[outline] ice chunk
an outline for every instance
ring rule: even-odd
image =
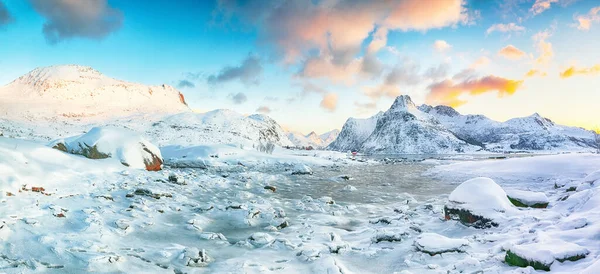
[[[313,173],[312,169],[306,165],[302,164],[298,164],[293,167],[291,175],[312,175]]]
[[[415,240],[414,244],[416,248],[420,251],[428,254],[432,256],[439,254],[450,252],[463,252],[465,247],[469,245],[468,240],[462,239],[452,239],[438,234],[432,233],[423,233]]]

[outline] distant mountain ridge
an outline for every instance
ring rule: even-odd
[[[289,131],[287,134],[288,138],[293,144],[296,147],[303,148],[312,147],[316,149],[319,148],[324,148],[328,146],[332,142],[336,139],[340,131],[336,129],[329,131],[320,135],[314,132],[314,131],[306,135],[304,135],[301,133],[293,131]]]
[[[581,128],[558,125],[548,119],[536,114],[527,117],[511,119],[505,122],[494,121],[482,115],[463,115],[451,107],[443,106],[415,105],[409,96],[404,95],[398,97],[388,111],[376,115],[367,119],[361,119],[349,118],[343,127],[337,139],[329,145],[328,149],[340,151],[358,151],[366,153],[434,154],[481,151],[497,152],[536,151],[550,152],[555,151],[592,151],[595,145],[593,132]]]

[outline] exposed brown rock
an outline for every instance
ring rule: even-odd
[[[151,171],[160,171],[162,168],[163,160],[159,157],[153,153],[146,147],[142,144],[143,150],[149,154],[152,158],[152,160],[144,160],[144,163],[146,167],[146,170]]]

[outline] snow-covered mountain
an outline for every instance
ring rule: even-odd
[[[323,143],[322,145],[326,147],[327,146],[332,143],[336,139],[340,132],[338,129],[335,129],[328,132],[324,133],[320,135],[320,139],[321,139]]]
[[[148,113],[176,113],[189,110],[183,95],[176,89],[168,85],[150,86],[118,80],[106,76],[90,67],[74,65],[62,65],[38,68],[22,76],[5,86],[0,88],[0,115],[4,118],[35,121],[44,120],[54,120],[64,118],[73,118],[89,120],[102,120],[113,117],[121,117],[133,114]]]
[[[558,125],[549,119],[543,117],[536,113],[528,117],[514,118],[504,122],[498,122],[481,115],[462,115],[451,107],[445,106],[439,106],[433,107],[425,105],[418,107],[435,117],[450,130],[462,138],[478,144],[491,151],[517,151],[521,150],[528,151],[574,151],[589,150],[594,147],[593,132],[581,128]]]
[[[414,154],[437,154],[452,153],[468,151],[475,151],[477,148],[458,138],[438,121],[432,116],[418,109],[409,96],[404,95],[396,98],[391,108],[387,111],[379,118],[373,131],[367,139],[362,144],[360,150],[372,153],[391,153]]]
[[[358,151],[368,153],[419,153],[450,153],[464,151],[486,150],[492,152],[523,151],[538,151],[542,152],[563,151],[590,151],[594,149],[594,133],[581,128],[558,125],[548,119],[536,114],[528,117],[516,118],[503,122],[494,121],[482,115],[462,115],[451,107],[422,105],[417,107],[408,96],[399,96],[390,109],[384,113],[380,113],[368,119],[348,119],[337,139],[329,145],[328,149],[340,151]]]
[[[314,132],[314,131],[304,136],[301,132],[289,131],[287,134],[288,139],[292,142],[295,147],[301,147],[303,148],[308,147],[319,148],[323,148],[327,146],[336,139],[338,134],[339,134],[339,130],[335,129],[320,135]]]
[[[361,147],[364,142],[371,134],[374,130],[379,119],[379,118],[383,116],[383,112],[379,112],[379,113],[371,117],[366,119],[348,118],[337,137],[328,147],[328,149],[339,151],[358,151]]]
[[[152,142],[160,146],[167,145],[232,144],[250,147],[265,143],[272,143],[283,146],[292,145],[279,125],[272,119],[264,115],[255,115],[245,116],[230,110],[217,110],[201,114],[192,112],[179,91],[167,85],[149,86],[112,79],[89,67],[72,65],[37,68],[0,89],[0,131],[6,136],[40,140],[51,140],[83,133],[96,126],[108,125],[131,128],[145,135]]]
[[[237,144],[251,147],[260,144],[273,143],[280,146],[291,146],[293,145],[287,137],[283,129],[272,119],[266,115],[258,114],[246,116],[230,110],[220,109],[204,113],[185,112],[169,116],[154,122],[150,126],[144,125],[138,130],[145,132],[154,143],[160,146],[169,145],[181,145],[185,146],[203,144]]]

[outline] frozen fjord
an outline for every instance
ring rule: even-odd
[[[418,163],[355,163],[342,154],[329,152],[312,152],[305,155],[277,151],[270,155],[230,148],[219,158],[213,158],[207,169],[175,168],[151,172],[128,168],[115,159],[93,160],[66,154],[32,142],[3,138],[1,142],[5,157],[0,160],[2,168],[2,217],[0,266],[4,272],[13,273],[53,270],[64,272],[95,271],[99,272],[272,273],[387,273],[407,271],[412,273],[509,272],[534,272],[533,268],[517,268],[504,263],[505,252],[515,246],[545,242],[549,237],[576,244],[590,251],[585,258],[577,261],[552,262],[552,272],[572,273],[593,267],[599,253],[596,237],[599,225],[597,184],[583,179],[600,168],[600,156],[588,154],[557,155],[515,159],[482,161],[450,161],[428,160]],[[477,229],[444,219],[443,209],[450,193],[461,182],[479,176],[488,176],[506,189],[531,190],[545,193],[551,202],[547,209],[516,209],[519,213],[507,217],[497,228]],[[418,249],[414,242],[421,237],[450,240],[440,241],[440,246],[422,246],[436,252],[460,243],[456,250],[432,255]],[[292,175],[298,165],[307,165],[313,175]],[[19,182],[28,181],[24,188]]]

